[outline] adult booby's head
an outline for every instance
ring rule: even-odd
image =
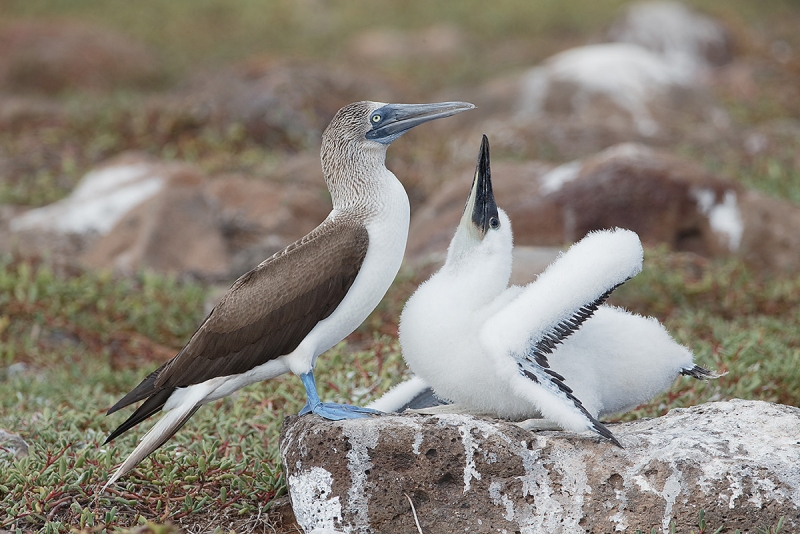
[[[490,162],[490,154],[488,138],[483,135],[472,186],[458,227],[448,250],[447,265],[457,268],[467,263],[471,265],[470,269],[483,272],[485,276],[499,280],[503,285],[507,284],[510,274],[511,264],[510,260],[513,243],[510,220],[504,211],[497,207],[492,188]]]
[[[355,181],[369,187],[371,179],[382,176],[382,172],[375,172],[383,169],[387,147],[407,131],[423,123],[450,116],[474,108],[473,104],[462,102],[448,102],[425,104],[390,104],[366,101],[346,105],[338,111],[322,135],[321,160],[324,175],[336,206],[339,195],[352,188]]]

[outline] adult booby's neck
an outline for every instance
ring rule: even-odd
[[[385,207],[387,203],[407,201],[407,195],[394,174],[385,167],[386,146],[375,143],[358,146],[352,144],[322,143],[321,160],[324,177],[331,196],[334,210],[344,212],[355,212],[365,214],[371,214]]]

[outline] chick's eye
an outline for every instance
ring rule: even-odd
[[[495,229],[499,228],[500,224],[499,220],[495,217],[491,217],[489,221],[489,224],[490,228]]]
[[[374,123],[376,123],[380,122],[381,118],[381,115],[379,114],[375,114],[371,117],[371,121]]]

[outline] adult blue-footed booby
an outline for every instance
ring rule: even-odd
[[[601,305],[613,289],[641,271],[643,251],[637,234],[626,230],[593,232],[560,256],[537,280],[524,287],[508,286],[512,256],[512,236],[509,217],[495,205],[491,184],[488,141],[484,135],[472,188],[460,223],[451,242],[444,266],[419,288],[407,302],[400,320],[400,340],[403,356],[416,377],[396,388],[370,406],[389,411],[417,401],[428,384],[438,396],[458,404],[458,410],[516,420],[545,417],[565,429],[576,431],[591,430],[619,444],[597,418],[601,415],[640,404],[668,386],[680,372],[703,378],[710,373],[692,363],[692,353],[676,343],[656,320],[637,316],[620,309]]]
[[[236,281],[177,355],[162,365],[110,409],[109,414],[144,399],[133,415],[108,436],[106,443],[162,409],[166,413],[144,437],[103,488],[115,482],[171,437],[201,406],[249,385],[290,371],[299,376],[309,398],[301,414],[312,412],[331,420],[364,417],[376,411],[319,401],[312,370],[318,356],[350,334],[373,310],[392,283],[403,258],[409,224],[409,205],[406,193],[394,174],[385,167],[386,147],[414,126],[473,108],[472,104],[457,102],[426,104],[392,104],[360,102],[340,108],[322,135],[321,164],[334,207],[326,219],[309,234],[268,259]]]

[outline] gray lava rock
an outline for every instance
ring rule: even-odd
[[[693,527],[702,508],[709,524],[748,531],[775,524],[782,515],[789,531],[800,527],[800,409],[758,401],[735,400],[673,410],[663,417],[611,426],[625,450],[591,436],[560,432],[530,433],[513,424],[461,415],[398,416],[331,422],[312,416],[287,418],[281,437],[281,452],[295,515],[303,530],[334,529],[344,532],[417,532],[408,498],[414,503],[420,526],[426,533],[479,532],[563,533],[668,530],[673,520],[680,531]]]

